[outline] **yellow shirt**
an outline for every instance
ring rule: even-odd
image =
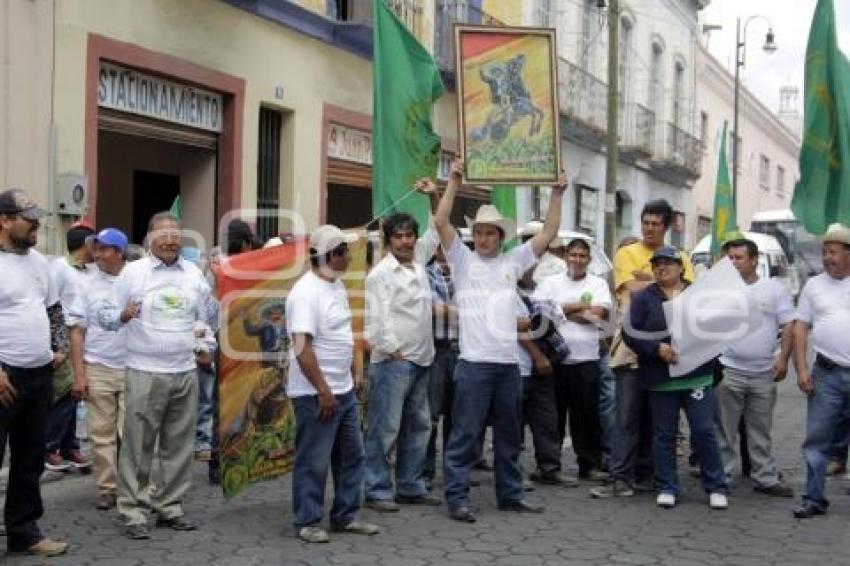
[[[616,253],[614,259],[614,282],[617,298],[622,306],[629,298],[624,296],[623,284],[635,279],[633,272],[638,271],[652,276],[652,270],[650,260],[655,251],[640,242],[635,243],[621,248]],[[692,265],[689,256],[682,251],[684,276],[689,282],[694,282],[695,278]]]

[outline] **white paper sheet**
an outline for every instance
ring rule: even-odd
[[[670,377],[677,377],[687,373],[721,354],[729,343],[747,334],[750,323],[750,310],[746,284],[728,258],[723,258],[676,298],[665,302],[663,306],[668,328],[672,338],[672,346],[679,354],[679,363],[670,366]]]

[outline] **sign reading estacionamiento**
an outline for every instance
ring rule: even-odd
[[[150,75],[101,61],[99,73],[98,96],[98,106],[149,117],[200,129],[217,132],[222,131],[222,95],[213,92]]]

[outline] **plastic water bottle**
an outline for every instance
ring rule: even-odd
[[[87,438],[86,409],[85,401],[80,400],[77,404],[76,411],[76,437],[81,440]]]

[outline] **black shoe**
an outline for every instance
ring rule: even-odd
[[[489,462],[486,459],[482,458],[473,465],[473,469],[477,470],[486,471],[493,471],[494,469],[493,465]]]
[[[456,521],[468,523],[474,523],[477,521],[476,517],[468,507],[460,507],[455,509],[450,510],[449,514],[450,518]]]
[[[138,540],[142,540],[150,538],[149,530],[146,524],[134,524],[126,526],[126,536],[131,539]]]
[[[470,486],[473,487],[479,487],[481,484],[481,480],[477,479],[471,478],[469,482]]]
[[[521,513],[529,513],[540,514],[544,512],[544,506],[536,505],[530,503],[525,500],[518,500],[498,505],[498,509],[502,511],[507,511]]]
[[[825,511],[821,509],[817,508],[810,504],[805,503],[793,511],[793,516],[798,519],[807,519],[812,518],[818,515],[824,515]]]
[[[116,506],[116,494],[104,493],[99,495],[96,504],[96,509],[101,510],[109,510]]]
[[[576,479],[567,476],[559,471],[552,471],[548,472],[536,471],[529,476],[531,480],[537,483],[548,485],[553,485],[571,488],[578,487],[579,483]]]
[[[192,531],[197,529],[197,525],[182,515],[168,519],[158,518],[156,522],[156,527],[167,527],[176,531]]]
[[[394,499],[396,503],[407,505],[441,506],[443,501],[440,498],[426,494],[418,496],[410,496],[396,495]]]
[[[6,536],[6,530],[4,525],[0,524],[0,537]]]

